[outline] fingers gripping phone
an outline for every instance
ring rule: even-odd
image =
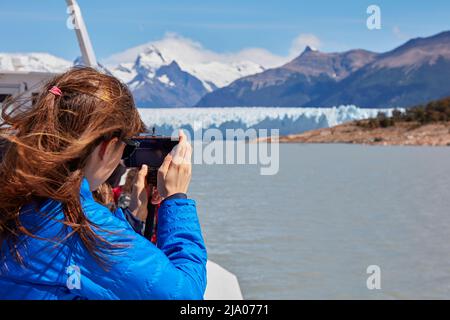
[[[129,156],[124,159],[124,165],[129,168],[134,167],[142,168],[140,167],[144,164],[148,166],[147,184],[157,187],[157,172],[167,155],[179,142],[178,138],[150,135],[152,136],[140,136],[132,137],[131,139],[134,143],[134,151],[131,151]],[[153,205],[149,200],[147,206],[148,212],[145,224],[144,236],[151,241],[156,229],[156,223],[157,219],[156,215],[157,211],[157,206]]]

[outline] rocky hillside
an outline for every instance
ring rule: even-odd
[[[352,104],[366,108],[405,107],[450,95],[450,30],[431,37],[414,39],[389,52],[378,54],[362,50],[353,50],[342,53],[325,53],[312,50],[308,48],[296,59],[278,68],[274,68],[258,74],[242,78],[225,87],[208,94],[199,101],[198,106],[282,106],[291,107],[300,106],[323,107]]]

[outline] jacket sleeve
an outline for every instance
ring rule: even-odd
[[[202,299],[206,288],[206,268],[207,254],[196,210],[195,201],[188,199],[175,199],[164,201],[159,209],[158,242],[158,247],[134,231],[127,222],[112,215],[105,207],[93,202],[85,207],[85,212],[91,221],[97,224],[100,229],[95,232],[113,245],[126,246],[122,249],[116,249],[107,255],[109,263],[106,269],[93,258],[79,240],[72,246],[73,250],[70,259],[70,265],[75,266],[80,270],[79,288],[71,289],[72,293],[90,299]]]

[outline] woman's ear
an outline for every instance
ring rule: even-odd
[[[109,140],[105,141],[104,141],[101,143],[98,155],[99,155],[101,161],[105,156],[107,154],[113,153],[116,150],[117,144],[119,141],[120,140],[116,137],[113,138]]]
[[[100,147],[98,153],[98,157],[99,155],[100,160],[103,160],[106,150],[108,142],[109,141],[103,141],[99,147]]]

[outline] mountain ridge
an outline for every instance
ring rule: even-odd
[[[354,49],[342,52],[323,52],[307,46],[297,57],[279,64],[263,65],[254,62],[262,59],[248,56],[257,56],[262,52],[248,49],[245,54],[234,55],[218,54],[203,48],[199,44],[177,36],[129,49],[122,55],[123,61],[103,68],[128,84],[140,107],[213,107],[236,106],[301,107],[328,107],[342,105],[357,105],[364,108],[406,107],[450,95],[450,49],[450,31],[444,31],[431,36],[411,39],[390,51],[379,53],[361,49]],[[65,72],[73,63],[46,53],[0,53],[0,70],[11,71],[35,71],[55,73]]]
[[[430,37],[415,38],[392,50],[384,53],[376,53],[360,49],[351,50],[339,53],[325,53],[307,48],[300,56],[280,67],[268,70],[262,73],[241,78],[227,86],[205,95],[196,105],[202,107],[231,105],[238,106],[327,107],[339,105],[353,104],[366,108],[406,107],[450,95],[450,88],[445,84],[450,82],[450,31],[445,31]],[[291,66],[296,63],[296,68]]]

